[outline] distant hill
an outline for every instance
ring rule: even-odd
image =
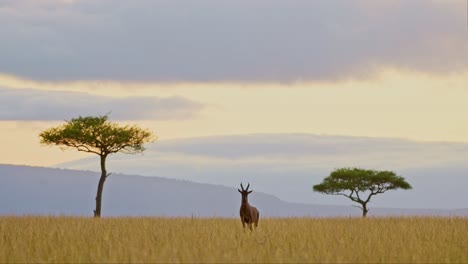
[[[128,155],[120,154],[110,156],[108,160],[108,171],[149,176],[160,176],[203,183],[219,184],[236,188],[240,181],[251,182],[255,190],[274,195],[287,202],[343,205],[347,204],[346,198],[321,194],[312,192],[312,185],[319,183],[334,169],[340,167],[359,167],[392,170],[405,177],[414,189],[410,191],[392,191],[372,199],[372,207],[452,209],[468,207],[468,197],[465,190],[468,185],[468,143],[420,142],[401,139],[313,135],[309,134],[254,134],[249,135],[215,136],[195,138],[164,140],[149,145],[143,155]],[[99,170],[99,160],[95,154],[89,158],[58,165],[61,168],[85,170]]]
[[[148,177],[116,174],[109,176],[104,189],[103,200],[103,216],[156,216],[237,217],[240,204],[240,196],[236,189],[218,185],[204,184],[158,177]],[[22,166],[0,165],[0,214],[5,215],[15,214],[68,215],[91,216],[94,208],[94,199],[99,175],[95,172]],[[293,203],[285,202],[271,195],[255,191],[250,195],[251,203],[258,207],[263,217],[312,216],[316,217],[339,216],[360,216],[359,210],[350,206],[333,206]],[[440,210],[394,209],[371,208],[370,215],[468,215],[468,210]],[[344,199],[343,204],[350,203]]]

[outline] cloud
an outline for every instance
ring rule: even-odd
[[[59,120],[70,119],[79,115],[83,116],[88,115],[101,115],[111,112],[112,119],[123,120],[169,120],[190,119],[197,115],[204,106],[200,103],[189,100],[179,96],[159,98],[161,97],[131,97],[119,98],[89,95],[90,94],[75,92],[59,92],[28,90],[24,89],[23,90],[0,88],[0,120],[20,120],[24,121],[43,120]]]
[[[215,170],[227,170],[250,167],[262,167],[263,171],[273,172],[315,169],[330,170],[341,167],[360,167],[377,169],[404,170],[420,168],[465,167],[468,153],[468,143],[421,142],[392,138],[381,138],[338,136],[325,136],[309,134],[251,134],[249,135],[214,136],[193,138],[162,140],[148,146],[144,156],[130,157],[124,154],[114,155],[111,159],[127,173],[133,171],[146,175],[158,174],[158,169],[169,165],[175,168],[190,167],[193,172],[198,168],[205,167]],[[90,169],[95,159],[86,159],[65,163],[76,169]],[[259,172],[255,168],[250,171]]]
[[[170,159],[171,155],[184,157],[179,159],[188,162],[195,158],[194,164],[199,164],[201,160],[211,161],[212,165],[219,164],[228,164],[234,166],[241,164],[268,164],[274,167],[285,167],[296,168],[300,167],[327,168],[332,168],[340,166],[357,166],[381,168],[385,169],[392,168],[436,167],[440,166],[465,164],[465,160],[468,153],[468,144],[460,143],[422,142],[392,138],[355,137],[347,136],[327,136],[308,134],[254,134],[250,135],[215,136],[161,141],[148,148],[149,155],[164,156]]]
[[[175,82],[188,81],[247,81],[278,82],[321,80],[331,80],[350,77],[368,77],[381,67],[393,67],[433,73],[443,73],[466,70],[468,66],[467,38],[465,1],[392,0],[377,1],[369,0],[332,1],[328,0],[300,1],[229,1],[225,0],[173,1],[78,0],[72,1],[47,0],[43,1],[21,0],[16,1],[0,1],[0,24],[10,26],[0,27],[1,42],[0,47],[0,72],[40,80],[110,80]]]

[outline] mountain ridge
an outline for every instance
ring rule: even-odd
[[[110,176],[104,188],[103,201],[103,216],[155,216],[178,217],[238,217],[238,211],[240,204],[240,196],[235,188],[218,185],[190,182],[185,180],[177,180],[160,177],[149,177],[134,175],[126,175],[117,173]],[[99,174],[95,172],[41,167],[10,165],[0,164],[0,215],[64,215],[91,216],[94,208],[94,200]],[[360,210],[350,206],[350,202],[343,200],[343,205],[329,205],[285,202],[273,195],[254,191],[250,197],[250,202],[259,208],[262,217],[315,217],[360,216]],[[443,216],[468,216],[468,210],[464,209],[450,210],[432,209],[371,208],[370,215],[379,216],[420,215]]]
[[[219,136],[176,139],[149,144],[143,155],[132,155],[116,154],[108,158],[108,168],[115,172],[148,176],[159,175],[173,179],[184,179],[201,183],[219,184],[236,188],[241,180],[254,183],[258,191],[274,194],[284,201],[299,203],[306,201],[342,205],[345,198],[312,192],[312,186],[321,182],[332,170],[342,167],[358,167],[381,170],[391,170],[404,177],[414,188],[410,191],[398,190],[374,197],[372,201],[374,206],[393,208],[442,208],[453,209],[466,207],[468,203],[467,197],[459,194],[464,193],[463,186],[468,186],[468,144],[462,143],[432,142],[421,142],[403,139],[342,136],[328,136],[298,133],[300,134],[260,134]],[[99,170],[97,156],[58,165],[63,168]]]

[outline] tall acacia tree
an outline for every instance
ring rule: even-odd
[[[101,174],[97,190],[96,201],[96,207],[94,211],[94,217],[101,217],[101,208],[102,194],[105,180],[111,174],[106,172],[106,158],[111,154],[119,152],[130,154],[135,154],[145,151],[144,144],[150,142],[154,142],[156,138],[151,131],[134,126],[121,126],[116,123],[108,121],[109,115],[101,116],[89,116],[74,118],[62,125],[45,130],[40,133],[40,143],[46,145],[55,145],[59,146],[64,150],[70,148],[74,148],[82,152],[93,153],[100,156],[100,162]]]
[[[352,201],[360,204],[360,206],[355,206],[362,210],[363,217],[366,217],[369,210],[367,205],[372,197],[378,194],[382,194],[389,190],[402,189],[407,190],[412,188],[410,184],[402,177],[397,175],[391,171],[382,171],[368,170],[356,168],[342,168],[334,171],[319,184],[313,186],[313,191],[334,195],[342,195],[352,200]]]

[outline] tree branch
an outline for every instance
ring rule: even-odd
[[[88,148],[87,146],[83,145],[77,145],[73,146],[70,146],[76,148],[78,151],[92,153],[99,155],[101,155],[101,153],[96,151],[94,151]]]
[[[341,195],[346,197],[350,199],[355,202],[357,202],[358,202],[358,204],[360,199],[356,199],[358,198],[351,196],[355,193],[354,192],[352,189],[351,192],[349,195],[344,193],[334,193],[334,195]]]
[[[356,194],[358,200],[361,200],[361,198],[360,198],[358,190],[355,190]]]

